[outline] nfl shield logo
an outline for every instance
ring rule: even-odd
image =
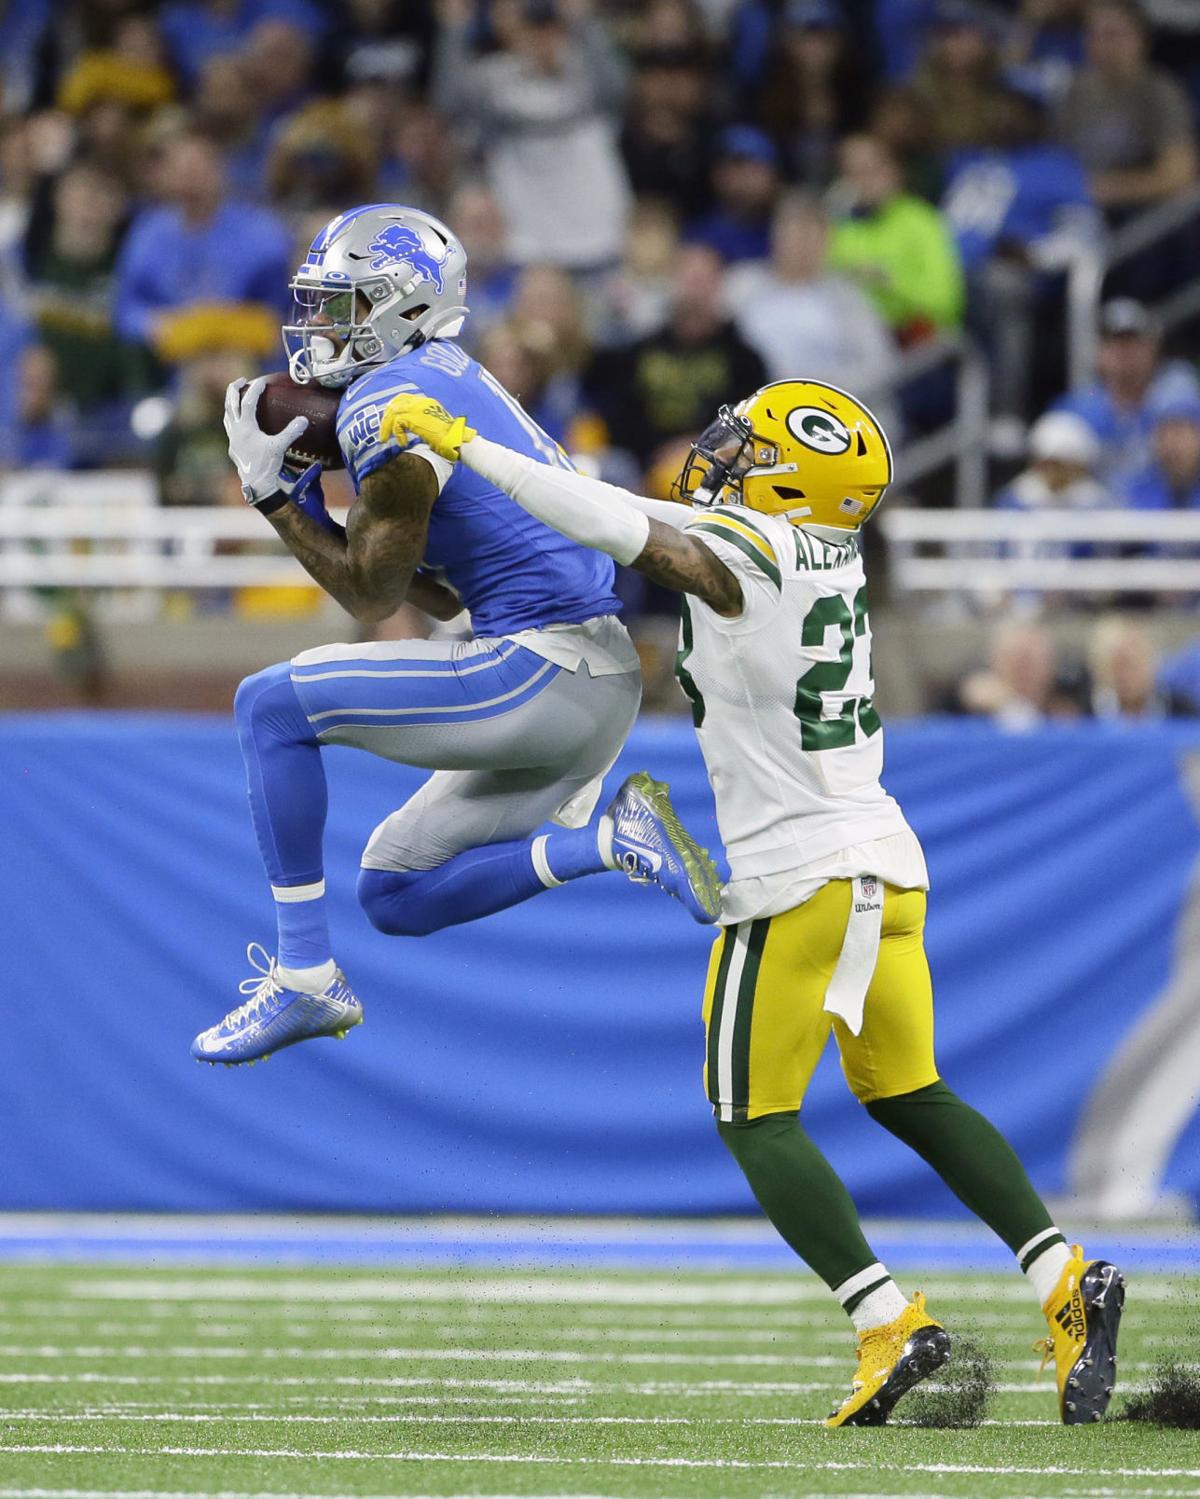
[[[877,882],[875,877],[871,876],[866,876],[862,878],[862,892],[864,897],[868,899],[874,899],[877,892]]]

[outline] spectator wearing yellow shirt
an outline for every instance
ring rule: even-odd
[[[843,141],[839,155],[840,177],[832,196],[837,217],[830,240],[830,266],[857,280],[901,343],[913,343],[938,331],[960,326],[964,309],[963,275],[957,248],[942,215],[931,204],[905,191],[900,167],[888,147],[874,136],[854,135]]]

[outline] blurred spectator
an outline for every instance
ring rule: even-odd
[[[1028,417],[1035,355],[1034,323],[1057,289],[1051,275],[1067,266],[1083,246],[1097,241],[1099,228],[1081,164],[1069,151],[1046,140],[1047,112],[1040,88],[1030,73],[1012,71],[992,95],[992,148],[960,154],[950,162],[948,186],[941,207],[956,237],[967,278],[969,319],[994,360],[993,405],[996,413],[1015,422],[1021,430]]]
[[[110,100],[140,111],[151,111],[172,101],[175,95],[175,81],[164,61],[160,37],[150,17],[134,14],[122,18],[115,27],[111,45],[84,51],[64,77],[58,92],[58,105],[70,114],[82,114],[97,102]]]
[[[875,28],[885,75],[890,82],[898,82],[909,78],[916,68],[924,40],[935,11],[936,0],[875,0]]]
[[[926,112],[921,108],[910,90],[898,87],[886,89],[876,97],[865,133],[878,140],[899,165],[903,184],[908,192],[930,201],[936,201],[942,192],[945,175],[943,163],[931,144],[931,127]]]
[[[1136,620],[1121,616],[1112,616],[1097,622],[1088,645],[1088,660],[1091,682],[1090,707],[1096,718],[1111,720],[1151,720],[1190,712],[1185,702],[1159,685],[1156,653],[1146,627]]]
[[[1193,369],[1181,361],[1164,361],[1161,356],[1161,330],[1155,317],[1141,304],[1126,298],[1107,303],[1100,314],[1097,380],[1089,387],[1061,398],[1053,409],[1077,413],[1090,425],[1102,444],[1100,474],[1111,486],[1122,484],[1150,462],[1150,437],[1159,412],[1182,401],[1200,399],[1200,383]]]
[[[846,15],[838,0],[787,0],[782,12],[774,67],[768,75],[761,100],[755,100],[760,118],[776,139],[782,141],[791,176],[807,184],[825,186],[835,172],[837,143],[845,134],[863,129],[871,94],[860,48],[854,45],[848,33]]]
[[[1194,640],[1164,660],[1160,667],[1157,680],[1160,693],[1166,695],[1173,705],[1176,712],[1182,715],[1200,715],[1200,640]]]
[[[1029,432],[1029,467],[998,493],[993,503],[997,508],[1028,511],[1096,509],[1112,506],[1114,496],[1094,477],[1101,455],[1101,444],[1092,427],[1080,417],[1070,412],[1057,411],[1044,414]]]
[[[387,151],[380,163],[377,189],[381,201],[400,202],[419,208],[445,219],[450,195],[458,178],[459,160],[456,142],[443,116],[422,102],[406,101],[395,110],[387,143]]]
[[[915,100],[929,122],[932,143],[942,152],[983,147],[991,141],[995,90],[999,63],[998,30],[994,16],[974,0],[938,0],[922,58],[911,86]]]
[[[1149,465],[1131,476],[1123,487],[1122,498],[1130,508],[1150,510],[1200,509],[1200,397],[1191,397],[1164,405],[1158,412],[1152,432],[1150,445],[1152,460]]]
[[[941,328],[955,327],[961,322],[964,298],[962,272],[956,248],[945,221],[933,206],[905,192],[897,161],[881,141],[861,134],[847,138],[840,150],[841,177],[833,197],[843,213],[833,228],[830,263],[858,281],[902,343],[916,341]]]
[[[350,86],[373,82],[392,90],[414,86],[424,78],[433,36],[430,7],[408,3],[404,0],[346,0],[343,10],[346,24],[335,39],[341,50],[341,71],[344,83]]]
[[[963,712],[989,717],[999,727],[1012,732],[1027,732],[1052,719],[1079,717],[1079,704],[1058,678],[1053,638],[1042,625],[1026,621],[1008,620],[999,625],[993,634],[988,667],[969,673],[959,685],[959,703]]]
[[[310,79],[316,55],[316,40],[311,31],[298,21],[268,14],[257,22],[239,50],[239,58],[247,72],[258,110],[267,121],[277,120],[302,103],[310,91]]]
[[[1064,95],[1076,70],[1084,60],[1083,21],[1086,0],[1020,0],[1017,16],[1006,43],[1006,59],[1012,64],[1027,65],[1037,73],[1049,96],[1059,100]]]
[[[621,136],[621,148],[632,188],[640,196],[652,196],[670,204],[683,217],[694,215],[706,204],[710,148],[709,79],[701,57],[685,48],[642,53],[635,61],[631,104]]]
[[[685,227],[685,241],[711,248],[727,262],[764,259],[769,252],[771,214],[779,191],[778,150],[768,136],[752,125],[729,126],[718,139],[712,177],[715,206]]]
[[[11,1],[0,10],[0,117],[22,112],[45,100],[40,95],[39,86],[43,79],[47,38],[54,16],[54,0],[21,0],[18,4]]]
[[[275,136],[266,171],[266,188],[274,209],[293,218],[319,209],[330,217],[350,205],[372,201],[374,184],[374,159],[371,149],[339,100],[320,100],[303,107],[282,124]]]
[[[1093,196],[1104,209],[1118,213],[1166,199],[1190,185],[1196,178],[1197,162],[1193,120],[1187,97],[1176,80],[1148,63],[1148,27],[1137,0],[1091,0],[1086,19],[1086,65],[1074,80],[1061,108],[1058,124],[1060,138],[1081,160],[1090,174]]]
[[[1081,238],[1094,239],[1097,232],[1089,186],[1078,157],[1047,138],[1046,100],[1035,78],[1027,71],[1013,70],[1004,76],[992,97],[988,148],[952,157],[942,208],[957,238],[960,255],[969,277],[995,255],[1044,270],[1063,265]]]
[[[104,168],[82,161],[68,168],[54,183],[49,229],[27,236],[24,253],[26,274],[32,295],[30,305],[40,340],[56,360],[63,392],[82,412],[128,395],[149,380],[151,371],[137,349],[118,341],[113,327],[114,277],[120,233],[128,210],[122,185]]]
[[[474,9],[470,0],[440,0],[432,102],[448,117],[475,127],[493,189],[505,207],[514,259],[521,263],[546,260],[578,271],[609,266],[619,260],[629,205],[629,187],[616,142],[617,118],[625,93],[624,69],[603,24],[593,16],[589,0],[520,0],[509,44],[483,59],[473,57],[467,40]]]
[[[166,362],[179,361],[213,348],[240,348],[261,357],[278,342],[278,324],[289,274],[290,238],[278,220],[262,209],[225,201],[222,165],[216,149],[205,137],[193,132],[174,137],[164,148],[155,175],[161,205],[144,209],[130,229],[119,261],[116,322],[122,337],[151,346]]]
[[[208,137],[222,152],[231,194],[244,199],[261,198],[267,190],[266,168],[270,145],[270,125],[263,115],[250,70],[240,55],[220,52],[203,66],[191,107],[191,122],[197,130]]]
[[[680,239],[677,220],[665,204],[652,199],[635,204],[621,267],[608,283],[599,321],[598,341],[606,344],[623,343],[645,335],[660,326],[666,317],[671,298]]]
[[[590,353],[580,298],[569,276],[556,266],[527,266],[520,274],[512,307],[511,325],[531,360],[538,379],[538,393],[529,409],[539,424],[557,441],[567,446],[581,405],[581,375]]]
[[[769,380],[801,377],[825,380],[859,395],[871,405],[884,426],[898,436],[879,402],[897,358],[894,343],[870,301],[852,282],[827,270],[829,228],[826,211],[818,199],[793,192],[782,201],[773,221],[770,262],[741,264],[726,275],[726,300],[740,334],[762,356]]]
[[[281,20],[305,31],[315,39],[325,30],[324,16],[313,0],[175,0],[162,8],[159,25],[174,67],[189,90],[193,87],[204,66],[212,56],[242,49],[259,22],[268,18]]]
[[[671,312],[662,328],[626,349],[602,353],[594,360],[584,379],[588,400],[606,424],[611,445],[631,451],[644,468],[650,465],[659,449],[672,438],[696,434],[713,418],[719,405],[741,399],[766,382],[765,369],[759,356],[743,341],[722,311],[722,264],[719,255],[701,244],[680,251]]]
[[[509,257],[507,229],[501,208],[493,192],[483,183],[467,182],[459,187],[449,204],[447,222],[463,243],[467,255],[470,316],[465,326],[465,341],[472,347],[476,346],[489,329],[506,315],[515,292],[518,272]]]
[[[49,350],[38,344],[29,344],[20,356],[15,432],[0,446],[12,453],[14,466],[21,468],[67,469],[75,462],[72,428],[59,385],[57,364]]]
[[[205,505],[233,503],[241,499],[237,478],[228,461],[228,444],[222,424],[225,393],[228,382],[246,373],[238,355],[227,353],[206,353],[182,364],[168,422],[158,440],[157,465],[162,502],[169,505]]]

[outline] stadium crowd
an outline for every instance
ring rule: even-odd
[[[989,356],[996,505],[1017,509],[1122,506],[1161,510],[1200,507],[1200,383],[1185,329],[1169,348],[1151,302],[1190,278],[1195,246],[1185,233],[1128,263],[1105,291],[1094,382],[1066,390],[1064,272],[1108,232],[1197,182],[1200,12],[1148,0],[390,0],[23,0],[0,14],[0,325],[11,353],[0,369],[0,469],[154,466],[165,504],[240,502],[219,418],[228,379],[278,365],[288,275],[319,225],[353,202],[403,200],[446,218],[467,245],[472,312],[463,339],[556,438],[613,479],[664,493],[688,440],[720,403],[797,370],[854,389],[903,442],[949,417],[954,393],[943,374],[904,377],[909,351],[965,329]],[[964,683],[964,705],[994,699],[1009,645],[999,643],[987,691]],[[630,603],[651,615],[660,601],[642,595]]]

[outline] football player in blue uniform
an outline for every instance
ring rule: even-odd
[[[470,641],[392,641],[319,647],[246,679],[234,699],[253,821],[277,911],[278,955],[252,944],[248,954],[258,973],[241,985],[247,999],[193,1042],[193,1056],[208,1062],[249,1062],[309,1036],[343,1034],[362,1019],[362,1007],[333,958],[326,917],[322,843],[327,801],[321,746],[340,743],[434,772],[414,797],[375,828],[363,854],[358,893],[366,915],[383,932],[417,936],[492,913],[577,877],[610,869],[669,891],[704,923],[718,915],[719,883],[715,867],[676,820],[665,787],[642,774],[629,778],[603,816],[592,821],[601,786],[634,721],[641,696],[637,655],[618,617],[611,561],[546,526],[464,466],[454,467],[418,440],[380,440],[381,413],[395,395],[418,389],[465,413],[475,429],[543,464],[570,466],[566,457],[501,385],[453,341],[466,315],[466,262],[462,246],[445,226],[422,212],[394,205],[369,205],[339,215],[319,233],[292,282],[295,314],[284,332],[292,378],[342,389],[337,435],[357,494],[343,529],[325,511],[318,464],[297,475],[284,457],[307,423],[298,417],[275,437],[260,431],[255,412],[264,381],[235,381],[226,395],[226,429],[247,502],[261,510],[312,577],[356,619],[379,622],[407,601],[444,620],[468,608],[475,636]],[[559,827],[535,837],[548,819]]]

